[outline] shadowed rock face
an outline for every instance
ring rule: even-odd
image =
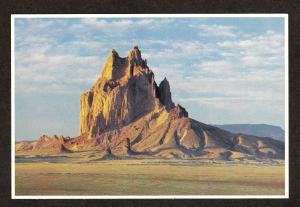
[[[80,135],[74,138],[54,137],[42,137],[36,142],[21,142],[16,144],[16,150],[21,152],[30,151],[39,153],[50,152],[73,152],[91,150],[97,150],[103,152],[103,159],[115,159],[123,157],[153,156],[163,158],[177,158],[185,159],[194,158],[221,159],[225,160],[263,158],[284,159],[284,143],[272,139],[248,135],[231,133],[213,126],[208,125],[189,118],[186,109],[179,105],[175,106],[172,100],[169,83],[166,78],[157,86],[153,73],[147,65],[147,61],[142,59],[141,52],[138,47],[134,47],[125,58],[120,57],[115,50],[111,51],[103,68],[100,77],[90,90],[81,95],[80,100]]]
[[[170,86],[168,81],[165,77],[164,79],[159,85],[159,90],[158,88],[159,94],[159,99],[162,104],[165,105],[167,110],[169,110],[174,107],[174,103],[172,101],[170,89]]]

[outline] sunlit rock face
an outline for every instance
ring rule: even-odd
[[[80,134],[84,134],[90,138],[95,137],[105,131],[124,126],[138,118],[150,112],[159,110],[161,108],[165,106],[168,110],[175,106],[174,105],[171,99],[170,87],[168,82],[165,78],[159,88],[154,79],[154,75],[152,71],[147,65],[147,61],[142,59],[141,52],[138,47],[134,47],[125,58],[120,57],[116,51],[112,50],[109,54],[103,69],[101,75],[93,87],[87,92],[81,95],[80,100]]]

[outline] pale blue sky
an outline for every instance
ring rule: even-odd
[[[16,139],[36,139],[43,134],[77,136],[79,129],[79,95],[88,90],[97,79],[109,52],[112,48],[116,49],[121,56],[125,57],[133,46],[138,45],[142,53],[143,58],[147,58],[149,67],[154,71],[157,84],[165,77],[169,80],[174,102],[180,104],[186,108],[189,113],[190,117],[209,124],[260,123],[276,125],[284,127],[284,18],[144,18],[120,18],[106,19],[96,18],[56,19],[38,18],[32,19],[16,18],[15,23],[16,114]]]

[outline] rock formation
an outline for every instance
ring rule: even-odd
[[[118,158],[148,156],[166,158],[196,159],[200,158],[228,160],[250,158],[265,158],[284,159],[284,143],[273,139],[241,134],[236,134],[199,122],[188,117],[188,112],[180,105],[175,106],[172,100],[169,82],[165,78],[158,86],[154,79],[154,74],[148,66],[147,61],[142,59],[141,52],[138,47],[134,47],[125,58],[120,57],[114,49],[110,52],[99,78],[89,91],[82,94],[80,98],[80,136],[73,138],[55,137],[51,138],[43,137],[35,142],[22,142],[16,144],[16,151],[30,151],[40,153],[46,152],[78,152],[96,149],[104,154],[103,158],[112,159]]]
[[[42,135],[37,141],[31,142],[20,142],[16,144],[16,152],[21,151],[26,151],[31,150],[38,153],[67,153],[72,151],[70,150],[65,147],[65,143],[66,143],[72,139],[69,137],[59,136],[55,135],[52,137],[48,137],[50,136]]]
[[[170,89],[170,86],[168,81],[165,77],[164,79],[159,85],[158,92],[158,96],[161,103],[166,106],[166,109],[169,110],[174,107],[174,103],[172,101]]]
[[[135,46],[129,53],[127,58],[121,58],[115,50],[112,50],[109,55],[100,77],[94,86],[87,92],[81,95],[80,100],[80,134],[85,135],[89,138],[94,138],[101,134],[102,132],[121,127],[126,125],[138,118],[152,111],[156,111],[165,106],[168,110],[175,106],[172,102],[169,84],[166,78],[158,88],[154,79],[154,75],[147,65],[146,61],[142,59],[140,50]]]

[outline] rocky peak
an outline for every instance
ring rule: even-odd
[[[185,108],[178,104],[177,105],[177,106],[172,108],[170,112],[171,112],[171,116],[177,118],[188,117],[188,113],[185,109]]]
[[[87,134],[89,138],[96,137],[105,131],[125,126],[137,119],[151,112],[161,110],[164,106],[167,111],[175,107],[171,98],[170,85],[166,78],[162,81],[158,87],[154,79],[154,74],[147,65],[147,61],[142,59],[141,52],[136,45],[129,53],[127,57],[123,58],[119,56],[117,52],[113,49],[109,54],[103,69],[101,76],[93,87],[87,92],[82,95],[80,101],[81,106],[80,111],[80,135]]]
[[[135,63],[137,65],[141,65],[143,60],[141,56],[141,52],[138,48],[138,46],[136,46],[132,49],[131,49],[129,53],[127,58],[128,58],[129,63]]]
[[[164,79],[159,85],[158,90],[159,96],[158,94],[160,102],[164,105],[165,105],[167,110],[169,110],[174,107],[174,103],[172,101],[170,89],[170,86],[168,81],[165,77]]]
[[[130,72],[130,77],[134,75],[136,71],[134,71],[134,68],[137,67],[141,70],[147,72],[149,72],[149,69],[147,65],[147,61],[146,59],[144,60],[142,59],[141,52],[138,48],[138,46],[136,46],[132,49],[131,49],[127,57],[127,60],[129,64]]]
[[[106,62],[102,71],[100,79],[112,80],[116,80],[122,78],[125,74],[126,63],[126,59],[125,58],[121,58],[115,50],[113,50],[115,49],[111,50],[106,60]]]
[[[118,53],[115,49],[112,49],[109,54],[109,56],[111,56],[113,58],[120,58],[120,57]]]
[[[130,50],[127,57],[123,58],[119,56],[119,55],[114,49],[110,51],[100,77],[102,79],[117,81],[122,82],[126,81],[131,77],[142,72],[150,73],[149,69],[147,65],[147,61],[142,59],[141,52],[136,45],[134,48]]]

